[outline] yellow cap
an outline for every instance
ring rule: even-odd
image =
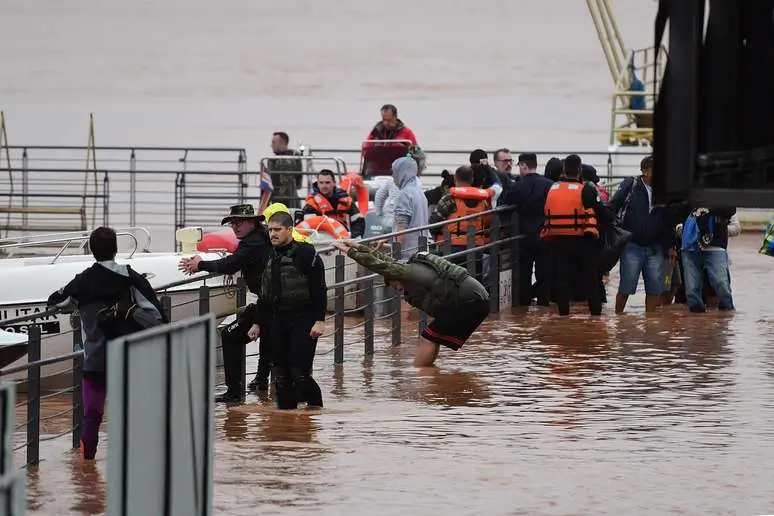
[[[263,213],[267,221],[276,213],[282,212],[290,214],[290,210],[285,204],[281,203],[273,203],[266,207]],[[292,235],[295,241],[307,243],[311,243],[311,239],[307,236],[300,233],[294,228],[292,231]]]
[[[263,215],[264,215],[267,221],[275,214],[280,212],[284,212],[290,214],[290,212],[288,208],[285,204],[281,203],[272,203],[264,209]]]

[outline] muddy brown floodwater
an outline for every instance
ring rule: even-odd
[[[774,259],[756,254],[760,239],[752,235],[733,239],[731,253],[736,313],[687,314],[684,306],[667,307],[655,316],[644,317],[642,293],[635,297],[629,315],[615,316],[610,305],[602,319],[590,319],[579,306],[572,317],[558,320],[553,310],[532,308],[491,317],[459,354],[442,350],[438,371],[420,374],[411,367],[412,338],[407,331],[402,348],[389,349],[383,341],[372,359],[362,359],[362,346],[350,345],[343,368],[333,367],[331,354],[317,357],[317,375],[328,404],[322,413],[278,413],[261,407],[238,410],[218,407],[216,417],[214,514],[231,515],[318,514],[333,515],[398,515],[741,514],[774,514],[774,296]],[[68,438],[44,445],[45,461],[28,475],[30,515],[103,514],[105,505],[106,450],[102,446],[96,462],[88,465],[66,450]],[[613,294],[617,279],[613,278],[607,292]]]

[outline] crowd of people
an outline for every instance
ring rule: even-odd
[[[387,233],[393,233],[402,253],[382,253],[380,240],[368,246],[352,240],[366,233],[366,214],[350,191],[340,187],[332,170],[320,170],[304,202],[297,203],[301,166],[285,132],[274,132],[271,141],[276,157],[268,162],[278,200],[259,214],[251,204],[234,205],[220,223],[231,227],[239,243],[234,253],[213,261],[197,255],[181,259],[179,269],[190,275],[202,272],[230,274],[240,272],[257,301],[239,309],[236,320],[221,331],[226,390],[215,399],[221,402],[242,402],[245,397],[244,345],[259,338],[258,372],[247,389],[266,394],[272,377],[278,409],[323,406],[322,391],[311,374],[318,340],[325,330],[327,288],[322,260],[302,229],[324,223],[334,238],[333,245],[352,259],[379,275],[411,305],[433,318],[422,332],[414,363],[418,367],[433,366],[441,346],[458,351],[488,315],[490,308],[485,253],[493,238],[492,225],[506,210],[493,211],[495,207],[511,206],[518,215],[518,228],[505,225],[503,235],[521,234],[518,247],[519,305],[557,305],[559,315],[569,315],[572,301],[586,301],[591,316],[601,315],[606,299],[605,281],[612,267],[619,262],[620,278],[615,299],[615,313],[622,313],[643,278],[647,313],[674,302],[685,302],[691,312],[734,309],[727,249],[729,237],[741,232],[734,207],[656,206],[652,202],[653,157],[641,159],[640,174],[625,179],[610,198],[595,169],[576,155],[550,158],[540,174],[536,153],[524,152],[514,158],[508,147],[494,150],[490,166],[488,153],[479,148],[470,153],[469,162],[442,174],[440,185],[425,190],[421,182],[427,159],[412,131],[399,119],[394,104],[381,108],[381,119],[369,134],[364,149],[363,177],[386,176],[375,193],[375,211]],[[88,242],[96,263],[50,297],[48,305],[61,307],[74,302],[80,314],[84,337],[84,424],[82,451],[85,458],[94,459],[106,393],[105,347],[107,340],[169,321],[147,280],[127,266],[116,264],[117,236],[111,228],[97,228]],[[774,225],[770,225],[761,253],[774,255]],[[475,247],[475,269],[469,272],[462,251]],[[420,237],[427,237],[431,249],[420,249]],[[298,208],[295,219],[289,207]]]
[[[605,285],[611,267],[610,248],[620,251],[620,279],[615,299],[615,311],[623,314],[629,297],[635,293],[642,276],[648,312],[666,303],[685,302],[692,312],[705,311],[708,303],[724,310],[734,309],[727,252],[728,236],[739,230],[734,207],[653,206],[652,197],[653,157],[645,157],[640,164],[640,174],[624,179],[611,198],[594,168],[575,155],[549,158],[541,175],[535,153],[524,152],[515,159],[508,148],[499,148],[490,154],[479,148],[470,153],[469,162],[452,171],[443,170],[440,185],[424,190],[421,179],[427,161],[414,132],[399,118],[396,106],[387,104],[380,109],[381,118],[368,135],[363,146],[363,177],[393,176],[380,183],[375,195],[374,210],[385,232],[398,232],[404,259],[418,250],[419,237],[424,236],[454,254],[472,244],[479,247],[492,241],[488,231],[493,219],[487,212],[499,206],[514,206],[519,215],[518,233],[524,236],[519,245],[519,272],[521,305],[556,303],[562,316],[568,314],[570,301],[587,301],[591,314],[599,314],[607,300]],[[366,213],[360,213],[347,192],[335,185],[332,171],[322,170],[302,209],[305,217],[324,215],[337,219],[352,237],[364,236]],[[486,283],[486,262],[483,256],[476,257],[476,278]],[[465,219],[444,227],[437,223],[458,218]],[[464,265],[468,258],[457,256],[451,261]],[[431,225],[431,230],[410,230]],[[627,244],[614,246],[616,239]]]

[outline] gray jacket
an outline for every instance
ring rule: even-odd
[[[428,225],[429,216],[427,200],[417,178],[417,165],[414,159],[407,157],[401,157],[393,162],[392,167],[394,184],[401,190],[396,200],[394,215],[394,227],[403,226],[407,229],[415,228]],[[416,253],[418,249],[419,237],[424,236],[429,239],[431,234],[426,230],[409,233],[404,236],[402,257],[406,258]]]

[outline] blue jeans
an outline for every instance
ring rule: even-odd
[[[665,269],[666,257],[663,249],[659,246],[650,246],[646,247],[633,243],[628,243],[621,256],[619,269],[620,277],[618,292],[625,295],[635,295],[641,273],[643,277],[646,294],[659,295],[665,291]]]
[[[689,308],[704,308],[702,297],[703,271],[706,270],[710,284],[717,294],[719,309],[734,309],[727,251],[723,249],[716,250],[692,251],[682,250],[682,257],[686,300]]]

